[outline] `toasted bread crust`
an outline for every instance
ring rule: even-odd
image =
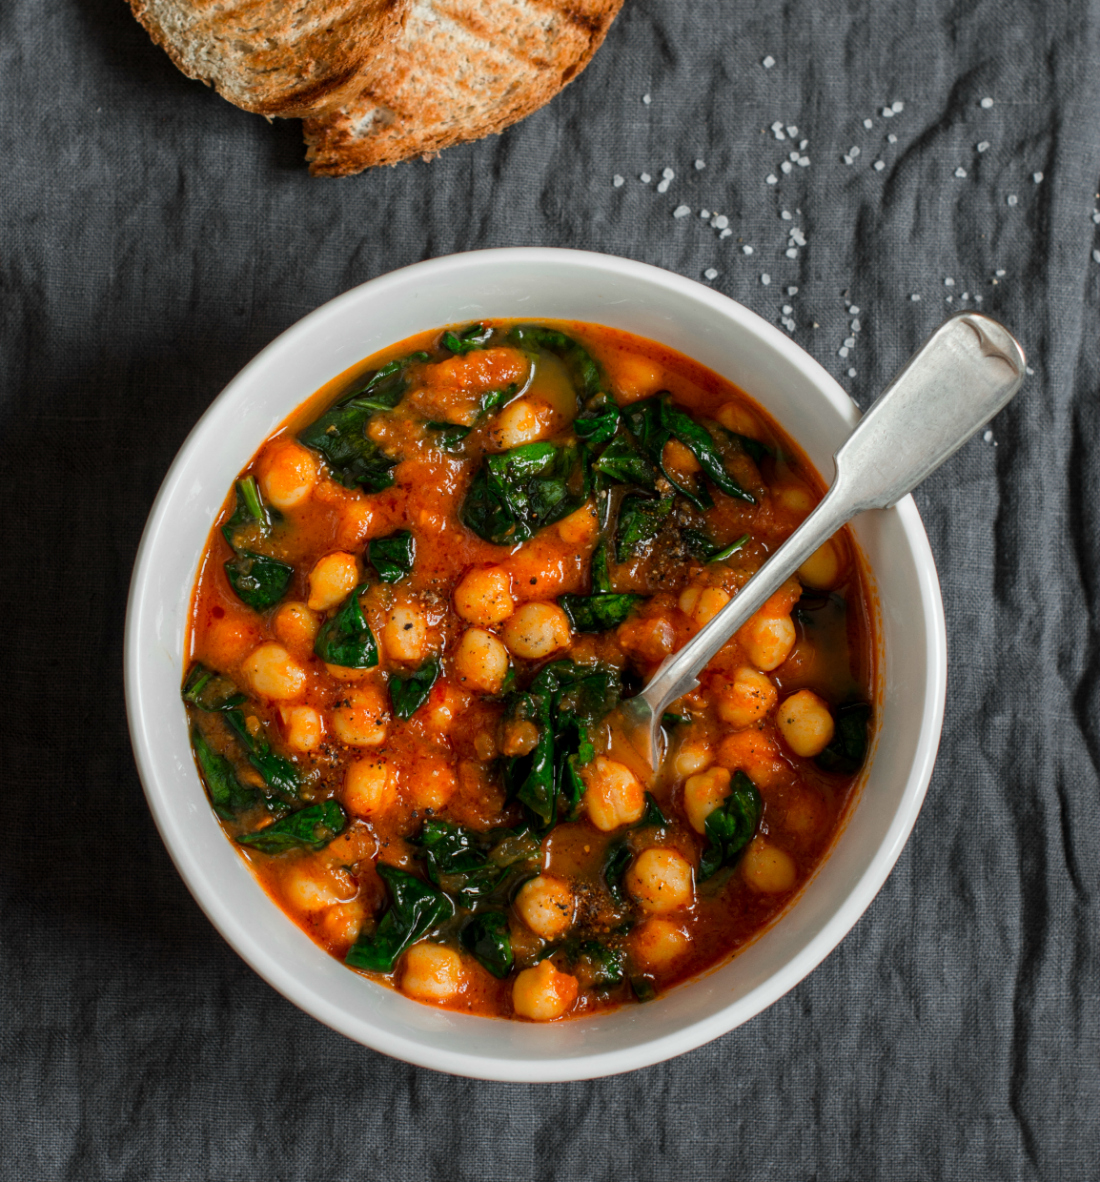
[[[393,164],[417,156],[430,158],[446,147],[497,133],[544,105],[587,66],[621,7],[620,0],[430,0],[413,0],[401,39],[363,71],[359,95],[339,107],[304,121],[304,131],[311,174],[318,176],[347,176],[379,164]]]
[[[211,85],[227,100],[245,109],[268,116],[297,117],[317,116],[340,106],[361,91],[363,71],[375,57],[399,37],[412,0],[128,0],[137,18],[183,73]]]

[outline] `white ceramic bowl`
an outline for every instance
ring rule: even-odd
[[[781,332],[727,297],[675,274],[615,257],[563,250],[520,248],[482,251],[432,260],[383,276],[334,299],[279,336],[230,383],[191,432],[160,488],[139,549],[129,597],[125,645],[126,703],[137,764],[158,828],[185,882],[217,929],[257,972],[299,1007],[350,1038],[411,1063],[471,1077],[532,1082],[590,1078],[647,1066],[699,1046],[750,1019],[793,987],[834,948],[862,914],[888,876],[915,822],[933,768],[944,708],[946,665],[945,630],[936,570],[918,513],[910,497],[890,511],[865,514],[854,527],[877,582],[882,688],[877,745],[861,795],[830,856],[780,921],[729,963],[652,1001],[595,1018],[543,1025],[470,1017],[412,1002],[357,975],[314,945],[266,896],[216,821],[195,769],[180,692],[186,620],[198,562],[211,524],[234,478],[269,433],[306,397],[361,358],[427,328],[486,317],[575,319],[617,327],[667,344],[732,380],[772,413],[828,479],[833,471],[831,457],[859,416],[849,398],[825,370]]]

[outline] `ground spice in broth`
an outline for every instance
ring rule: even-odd
[[[820,500],[824,486],[801,452],[745,394],[707,369],[656,343],[593,324],[495,321],[421,334],[370,358],[306,401],[241,472],[212,531],[195,589],[184,694],[197,762],[215,812],[271,898],[314,940],[352,968],[424,1002],[483,1015],[547,1021],[646,1000],[730,956],[775,918],[811,875],[830,845],[865,757],[873,696],[874,650],[865,580],[847,529],[829,541],[715,657],[694,690],[665,717],[670,755],[653,783],[604,720],[728,601]]]

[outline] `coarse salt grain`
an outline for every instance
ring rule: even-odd
[[[809,166],[811,162],[809,157],[803,156],[796,161],[799,166],[804,168]]]
[[[801,230],[795,226],[790,232],[790,238],[797,246],[801,247],[806,245],[807,241]]]
[[[785,140],[786,138],[781,121],[776,121],[771,126],[771,130],[777,140]]]
[[[769,174],[766,178],[766,184],[771,185],[776,185],[778,178],[773,174]]]
[[[847,376],[851,378],[855,377],[857,373],[856,369],[854,367],[847,369]]]
[[[849,150],[849,155],[856,159],[861,153],[861,150],[859,146],[852,146]]]
[[[711,267],[706,269],[703,273],[706,279],[711,280],[717,278],[718,272],[715,268]]]
[[[904,109],[904,102],[900,100],[896,100],[891,104],[891,108],[894,113],[901,113]]]
[[[873,126],[873,121],[869,118],[865,118],[863,121],[864,128],[870,130]]]
[[[710,211],[704,208],[700,210],[699,215],[701,219],[709,219],[711,215]]]
[[[668,191],[671,182],[666,178],[660,181],[657,186],[657,192],[662,194]]]
[[[1044,177],[1044,173],[1041,171],[1037,171],[1032,174],[1032,179],[1034,184],[1039,184],[1043,181]]]
[[[789,305],[783,305],[782,310],[781,308],[783,314],[789,316],[793,313],[793,306]]]
[[[787,158],[792,162],[798,162],[800,154],[797,150],[791,152]]]
[[[960,166],[955,169],[954,174],[955,177],[961,179],[965,178],[967,174],[966,170]]]
[[[799,148],[804,152],[808,147],[809,143],[808,139],[803,139],[799,144]]]
[[[897,136],[892,133],[887,136],[887,142],[891,144],[897,144]]]
[[[989,443],[993,442],[994,437],[992,429],[987,429],[983,434],[983,438],[984,442]]]
[[[792,170],[793,166],[790,161],[783,161],[780,167],[782,172],[785,174],[789,174]]]
[[[885,167],[885,163],[881,160],[876,160],[873,165],[874,170],[881,172]]]
[[[961,298],[964,301],[968,301],[970,298],[970,292],[963,292]]]
[[[1006,204],[1011,207],[1017,206],[1018,202],[1018,196],[1015,194],[1009,194],[1006,198]]]
[[[675,173],[670,167],[665,167],[662,171],[662,178],[670,180],[675,178]]]
[[[994,272],[997,277],[1003,277],[1006,275],[1006,271],[1003,269],[999,269]]]
[[[854,337],[845,338],[843,342],[844,346],[850,349],[856,347],[856,341]]]
[[[1100,224],[1100,211],[1096,211],[1091,215],[1091,219],[1094,224]]]
[[[854,162],[850,155],[842,155],[842,160],[846,165],[850,165]]]
[[[720,229],[725,229],[729,224],[729,218],[725,215],[720,215],[714,219],[714,228]]]
[[[891,107],[886,107],[882,109],[881,113],[884,118],[892,118],[894,113]]]
[[[788,221],[792,220],[791,212],[785,209],[781,211],[780,216],[782,220]],[[1097,220],[1100,220],[1100,214],[1096,215]]]
[[[741,247],[742,251],[746,256],[754,254],[754,248],[750,245],[746,244]]]
[[[687,205],[679,205],[673,212],[673,217],[677,219],[685,218],[689,216],[691,211]]]
[[[981,108],[986,109],[992,108],[994,104],[994,100],[990,97],[985,97],[981,99],[980,104]]]
[[[798,254],[798,249],[791,247],[785,250],[785,257],[792,259],[797,258]]]
[[[771,281],[770,274],[766,273],[762,273],[760,276],[760,283],[765,286],[770,285]]]
[[[799,290],[797,286],[788,286],[787,291],[787,295],[792,296],[797,295]]]
[[[843,346],[837,350],[839,357],[844,358],[848,357],[849,353],[848,347]]]
[[[976,145],[976,149],[978,153],[983,153],[987,151],[991,145],[988,141],[981,141]]]
[[[646,172],[642,172],[639,176],[639,180],[644,184],[649,184],[652,178],[650,174]]]
[[[617,188],[622,186],[625,182],[623,176],[617,174],[614,175],[612,180],[613,186]]]
[[[706,165],[704,159],[696,159],[694,162],[694,168],[699,171],[705,169]]]
[[[1100,263],[1100,249],[1094,249],[1092,252],[1092,257],[1094,262]]]
[[[954,286],[955,282],[953,278],[947,277],[943,281],[945,286],[950,287]]]
[[[851,304],[847,309],[850,315],[854,316],[859,314],[860,309],[857,305]]]
[[[652,101],[651,95],[647,93],[642,96],[642,102],[646,105],[650,105]]]
[[[949,295],[949,296],[945,297],[945,302],[950,303],[954,302],[953,301],[953,297]]]
[[[733,235],[733,229],[727,228],[720,231],[719,236],[721,240]]]
[[[918,302],[922,299],[919,293],[911,293],[910,298],[911,302]]]
[[[776,59],[769,54],[762,60],[762,64],[765,69],[771,69],[776,63]]]
[[[799,130],[797,126],[792,125],[788,125],[786,129],[788,134],[792,140],[798,136]]]

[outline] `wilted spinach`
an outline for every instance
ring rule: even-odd
[[[763,809],[761,797],[752,782],[744,772],[738,770],[733,776],[730,793],[721,805],[706,817],[705,832],[708,842],[701,859],[698,875],[699,882],[706,880],[723,867],[734,865],[742,852],[755,835]]]
[[[698,559],[708,564],[727,560],[744,547],[751,538],[747,533],[726,546],[717,545],[711,541],[708,535],[698,530],[687,528],[682,531],[682,537],[689,551]]]
[[[492,327],[481,323],[474,323],[456,332],[451,330],[444,332],[441,345],[456,355],[464,355],[470,351],[484,347],[491,338],[493,331]]]
[[[651,489],[655,486],[658,473],[656,468],[642,452],[632,436],[624,431],[617,434],[593,462],[593,470],[608,481]]]
[[[606,542],[600,542],[593,553],[591,565],[592,594],[587,596],[566,594],[559,597],[558,602],[569,618],[574,631],[584,633],[601,632],[620,625],[644,596],[632,593],[613,593],[611,586]]]
[[[249,475],[236,482],[236,503],[234,512],[222,528],[223,535],[231,547],[236,551],[243,545],[247,545],[249,536],[254,539],[256,535],[266,537],[271,532],[275,516],[263,500],[254,476]]]
[[[351,668],[369,668],[378,665],[378,648],[362,609],[358,596],[368,587],[365,583],[356,587],[343,603],[337,613],[323,624],[317,636],[314,646],[314,653],[328,664]]]
[[[602,869],[602,874],[610,895],[618,903],[623,903],[625,899],[622,880],[633,858],[633,850],[625,838],[610,844],[607,848]]]
[[[526,755],[513,757],[505,767],[505,783],[510,796],[518,799],[530,810],[540,828],[550,828],[558,817],[564,818],[573,814],[585,789],[578,770],[596,754],[589,732],[617,703],[621,693],[620,671],[605,665],[579,666],[567,660],[545,665],[526,691],[516,694],[510,704],[510,714],[534,722],[540,734],[533,750]]]
[[[221,712],[243,703],[247,697],[230,678],[207,669],[201,664],[197,663],[192,668],[185,683],[182,694],[184,701],[206,712]]]
[[[501,911],[487,911],[475,915],[463,928],[460,935],[461,944],[496,978],[505,978],[512,969],[514,962],[507,915]]]
[[[391,674],[389,685],[390,696],[394,714],[402,720],[408,720],[427,699],[440,673],[440,663],[438,658],[434,657],[425,661],[414,671],[408,674]]]
[[[230,761],[213,750],[196,727],[191,734],[192,744],[215,812],[224,819],[229,820],[254,805],[258,795],[255,789],[240,782]]]
[[[460,512],[461,521],[481,538],[498,545],[509,545],[528,540],[542,526],[558,521],[581,506],[590,494],[590,480],[583,449],[575,445],[535,442],[498,454],[485,457],[468,490]]]
[[[344,830],[347,822],[346,813],[336,801],[330,800],[307,806],[256,832],[239,836],[237,840],[240,844],[270,855],[301,849],[320,850]]]
[[[249,476],[237,482],[236,491],[237,498],[235,511],[222,529],[223,535],[234,552],[234,557],[223,565],[227,578],[237,597],[257,611],[262,611],[274,605],[285,593],[294,572],[293,566],[249,548],[270,533],[273,521],[272,513],[263,502],[254,478]]]
[[[576,436],[591,448],[595,448],[611,440],[617,430],[620,419],[619,409],[612,399],[605,393],[601,392],[589,401],[574,421],[573,428]]]
[[[538,839],[524,825],[514,829],[497,828],[486,831],[473,830],[440,818],[429,818],[413,842],[421,848],[428,878],[451,895],[459,907],[472,908],[478,901],[507,893],[508,888],[517,876],[533,871],[540,846]]]
[[[381,580],[387,583],[395,583],[411,572],[415,557],[415,541],[410,530],[399,530],[394,533],[382,538],[371,539],[367,548],[367,560],[376,570]]]
[[[522,325],[512,329],[508,338],[511,343],[530,352],[535,352],[540,349],[555,355],[563,362],[576,391],[582,402],[596,396],[602,390],[602,380],[600,368],[590,353],[574,339],[554,329],[536,325]]]
[[[674,507],[674,496],[655,498],[636,493],[632,493],[623,498],[620,508],[616,534],[616,557],[619,562],[625,562],[639,555],[645,545],[657,537]]]
[[[293,763],[274,752],[266,740],[254,737],[248,729],[243,713],[234,707],[224,712],[225,719],[246,750],[249,761],[259,773],[270,792],[286,803],[298,801],[301,785],[299,774]]]
[[[871,707],[867,702],[849,702],[835,711],[835,730],[833,740],[817,757],[816,762],[825,771],[836,774],[852,775],[861,768],[866,757]]]
[[[450,452],[461,450],[462,445],[472,429],[471,427],[446,422],[428,421],[424,423],[425,428],[433,432],[435,437],[433,442],[439,449]]]
[[[393,409],[402,398],[409,384],[405,371],[410,364],[429,360],[428,354],[421,352],[389,363],[374,373],[360,389],[338,401],[297,435],[300,442],[320,452],[334,478],[346,487],[361,487],[369,492],[377,492],[394,484],[393,469],[399,461],[387,456],[367,434],[368,423],[375,412]]]
[[[377,868],[390,893],[390,905],[374,931],[368,935],[361,935],[346,954],[345,961],[351,967],[385,973],[392,971],[397,959],[407,947],[427,934],[454,914],[454,907],[447,895],[404,871],[381,863]]]

